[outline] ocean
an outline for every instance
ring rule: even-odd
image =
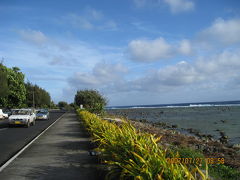
[[[240,101],[220,101],[216,102],[202,102],[188,103],[184,103],[168,104],[164,104],[146,105],[141,105],[123,106],[109,106],[105,108],[107,109],[120,109],[137,108],[155,108],[164,107],[168,108],[181,107],[195,107],[212,106],[240,106]]]
[[[170,126],[177,125],[178,129],[183,132],[187,129],[192,129],[196,130],[202,134],[210,134],[216,139],[220,139],[220,132],[224,132],[227,137],[228,135],[229,144],[240,144],[240,101],[224,101],[222,102],[208,102],[188,103],[170,104],[148,105],[126,106],[115,106],[107,107],[106,110],[109,114],[123,116],[129,119],[144,120],[149,122],[160,123],[164,123]]]

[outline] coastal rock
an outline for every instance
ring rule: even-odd
[[[240,144],[235,144],[231,147],[235,148],[240,149]]]
[[[175,124],[176,125],[172,125],[172,128],[177,128],[179,126]]]

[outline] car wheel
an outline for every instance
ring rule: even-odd
[[[28,121],[26,125],[26,128],[29,128],[30,126],[30,122]]]

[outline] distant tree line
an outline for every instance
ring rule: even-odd
[[[54,104],[51,100],[51,98],[48,92],[42,88],[37,85],[34,85],[29,82],[25,83],[24,80],[25,76],[20,70],[18,67],[15,67],[9,68],[0,63],[0,107],[3,108],[12,108],[31,107],[36,106],[34,107],[45,108],[49,107],[54,106]]]

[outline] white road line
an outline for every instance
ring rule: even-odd
[[[0,129],[0,131],[2,131],[7,129],[9,128],[4,128]]]
[[[0,172],[3,171],[4,167],[5,168],[13,161],[25,150],[35,141],[43,134],[52,126],[58,121],[62,118],[65,113],[62,115],[48,127],[36,137],[26,145],[17,153],[5,163],[0,167]]]

